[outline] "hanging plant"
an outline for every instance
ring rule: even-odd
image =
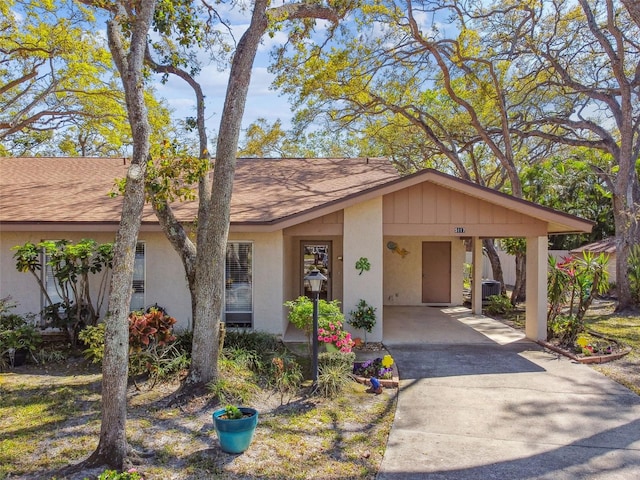
[[[365,271],[369,271],[371,267],[370,263],[366,257],[361,257],[356,261],[355,265],[355,269],[359,270],[359,275],[360,275]]]

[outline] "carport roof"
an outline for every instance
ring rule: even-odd
[[[232,226],[236,231],[249,230],[276,230],[307,221],[369,199],[397,191],[422,182],[431,182],[476,198],[510,208],[548,223],[548,233],[589,232],[594,223],[550,209],[432,170],[425,170],[402,178],[388,160],[379,158],[296,158],[291,159],[238,159],[232,202]],[[122,158],[75,158],[53,157],[12,158],[0,157],[0,222],[3,228],[25,226],[42,229],[54,226],[87,229],[91,225],[116,226],[119,220],[122,198],[108,196],[113,189],[115,179],[124,177],[130,161]],[[178,219],[186,222],[195,218],[197,203],[192,201],[174,205]],[[158,225],[151,208],[147,205],[143,218],[143,224]]]

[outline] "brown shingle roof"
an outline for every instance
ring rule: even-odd
[[[0,223],[118,223],[120,214],[122,197],[111,198],[107,195],[113,188],[114,180],[125,176],[128,162],[121,158],[0,158]],[[238,159],[232,202],[231,223],[270,223],[308,211],[384,184],[400,176],[386,159]],[[196,210],[195,201],[180,205],[177,215],[183,221],[193,220]],[[143,222],[157,222],[151,210],[146,207]]]
[[[611,255],[616,253],[616,241],[615,237],[610,237],[605,239],[588,244],[569,251],[573,255],[585,252],[589,252],[597,254],[602,253]]]

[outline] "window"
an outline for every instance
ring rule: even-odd
[[[51,304],[54,304],[63,302],[63,299],[59,292],[59,288],[56,283],[56,280],[54,276],[52,267],[46,263],[50,260],[47,255],[43,253],[44,261],[44,282],[46,290],[48,296],[51,300]],[[50,305],[46,297],[43,295],[43,306],[47,307]]]
[[[246,242],[229,242],[227,248],[225,266],[225,305],[224,312],[225,322],[228,326],[246,328],[252,328],[253,299],[252,264],[252,255],[253,247],[252,243]]]
[[[145,244],[139,241],[136,246],[132,290],[132,294],[130,308],[131,311],[145,311]]]
[[[145,310],[145,244],[139,241],[136,246],[132,287],[132,296],[130,306],[131,311],[141,311]],[[51,300],[51,304],[62,303],[64,299],[60,291],[60,287],[56,282],[52,267],[48,265],[49,257],[43,251],[43,267],[42,278],[47,294]],[[46,296],[42,295],[42,305],[44,309],[50,305]],[[73,291],[69,290],[67,293],[69,300],[74,301]],[[62,313],[62,308],[59,313]]]

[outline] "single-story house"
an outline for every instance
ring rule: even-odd
[[[471,241],[474,263],[481,265],[483,237],[523,237],[527,239],[527,292],[526,335],[536,340],[546,337],[546,290],[548,234],[590,232],[593,222],[537,205],[431,169],[401,177],[387,159],[377,158],[239,159],[234,187],[226,271],[227,296],[223,316],[228,324],[284,335],[288,326],[286,301],[309,293],[303,279],[309,269],[318,268],[328,277],[321,298],[340,300],[345,315],[362,299],[377,309],[377,323],[372,333],[367,336],[370,341],[383,341],[384,306],[454,306],[463,304],[463,276],[466,241]],[[122,198],[109,196],[116,178],[124,177],[129,161],[122,158],[0,158],[0,298],[10,295],[23,312],[39,312],[44,304],[35,281],[29,274],[16,272],[11,247],[31,241],[92,238],[99,242],[113,241],[117,230]],[[150,207],[146,208],[139,237],[132,306],[161,305],[186,328],[191,322],[190,298],[181,261],[164,236]],[[482,268],[473,269],[472,310],[481,314]],[[180,221],[191,222],[196,214],[195,201],[178,205],[176,211]],[[367,259],[370,270],[355,268],[361,258]]]

